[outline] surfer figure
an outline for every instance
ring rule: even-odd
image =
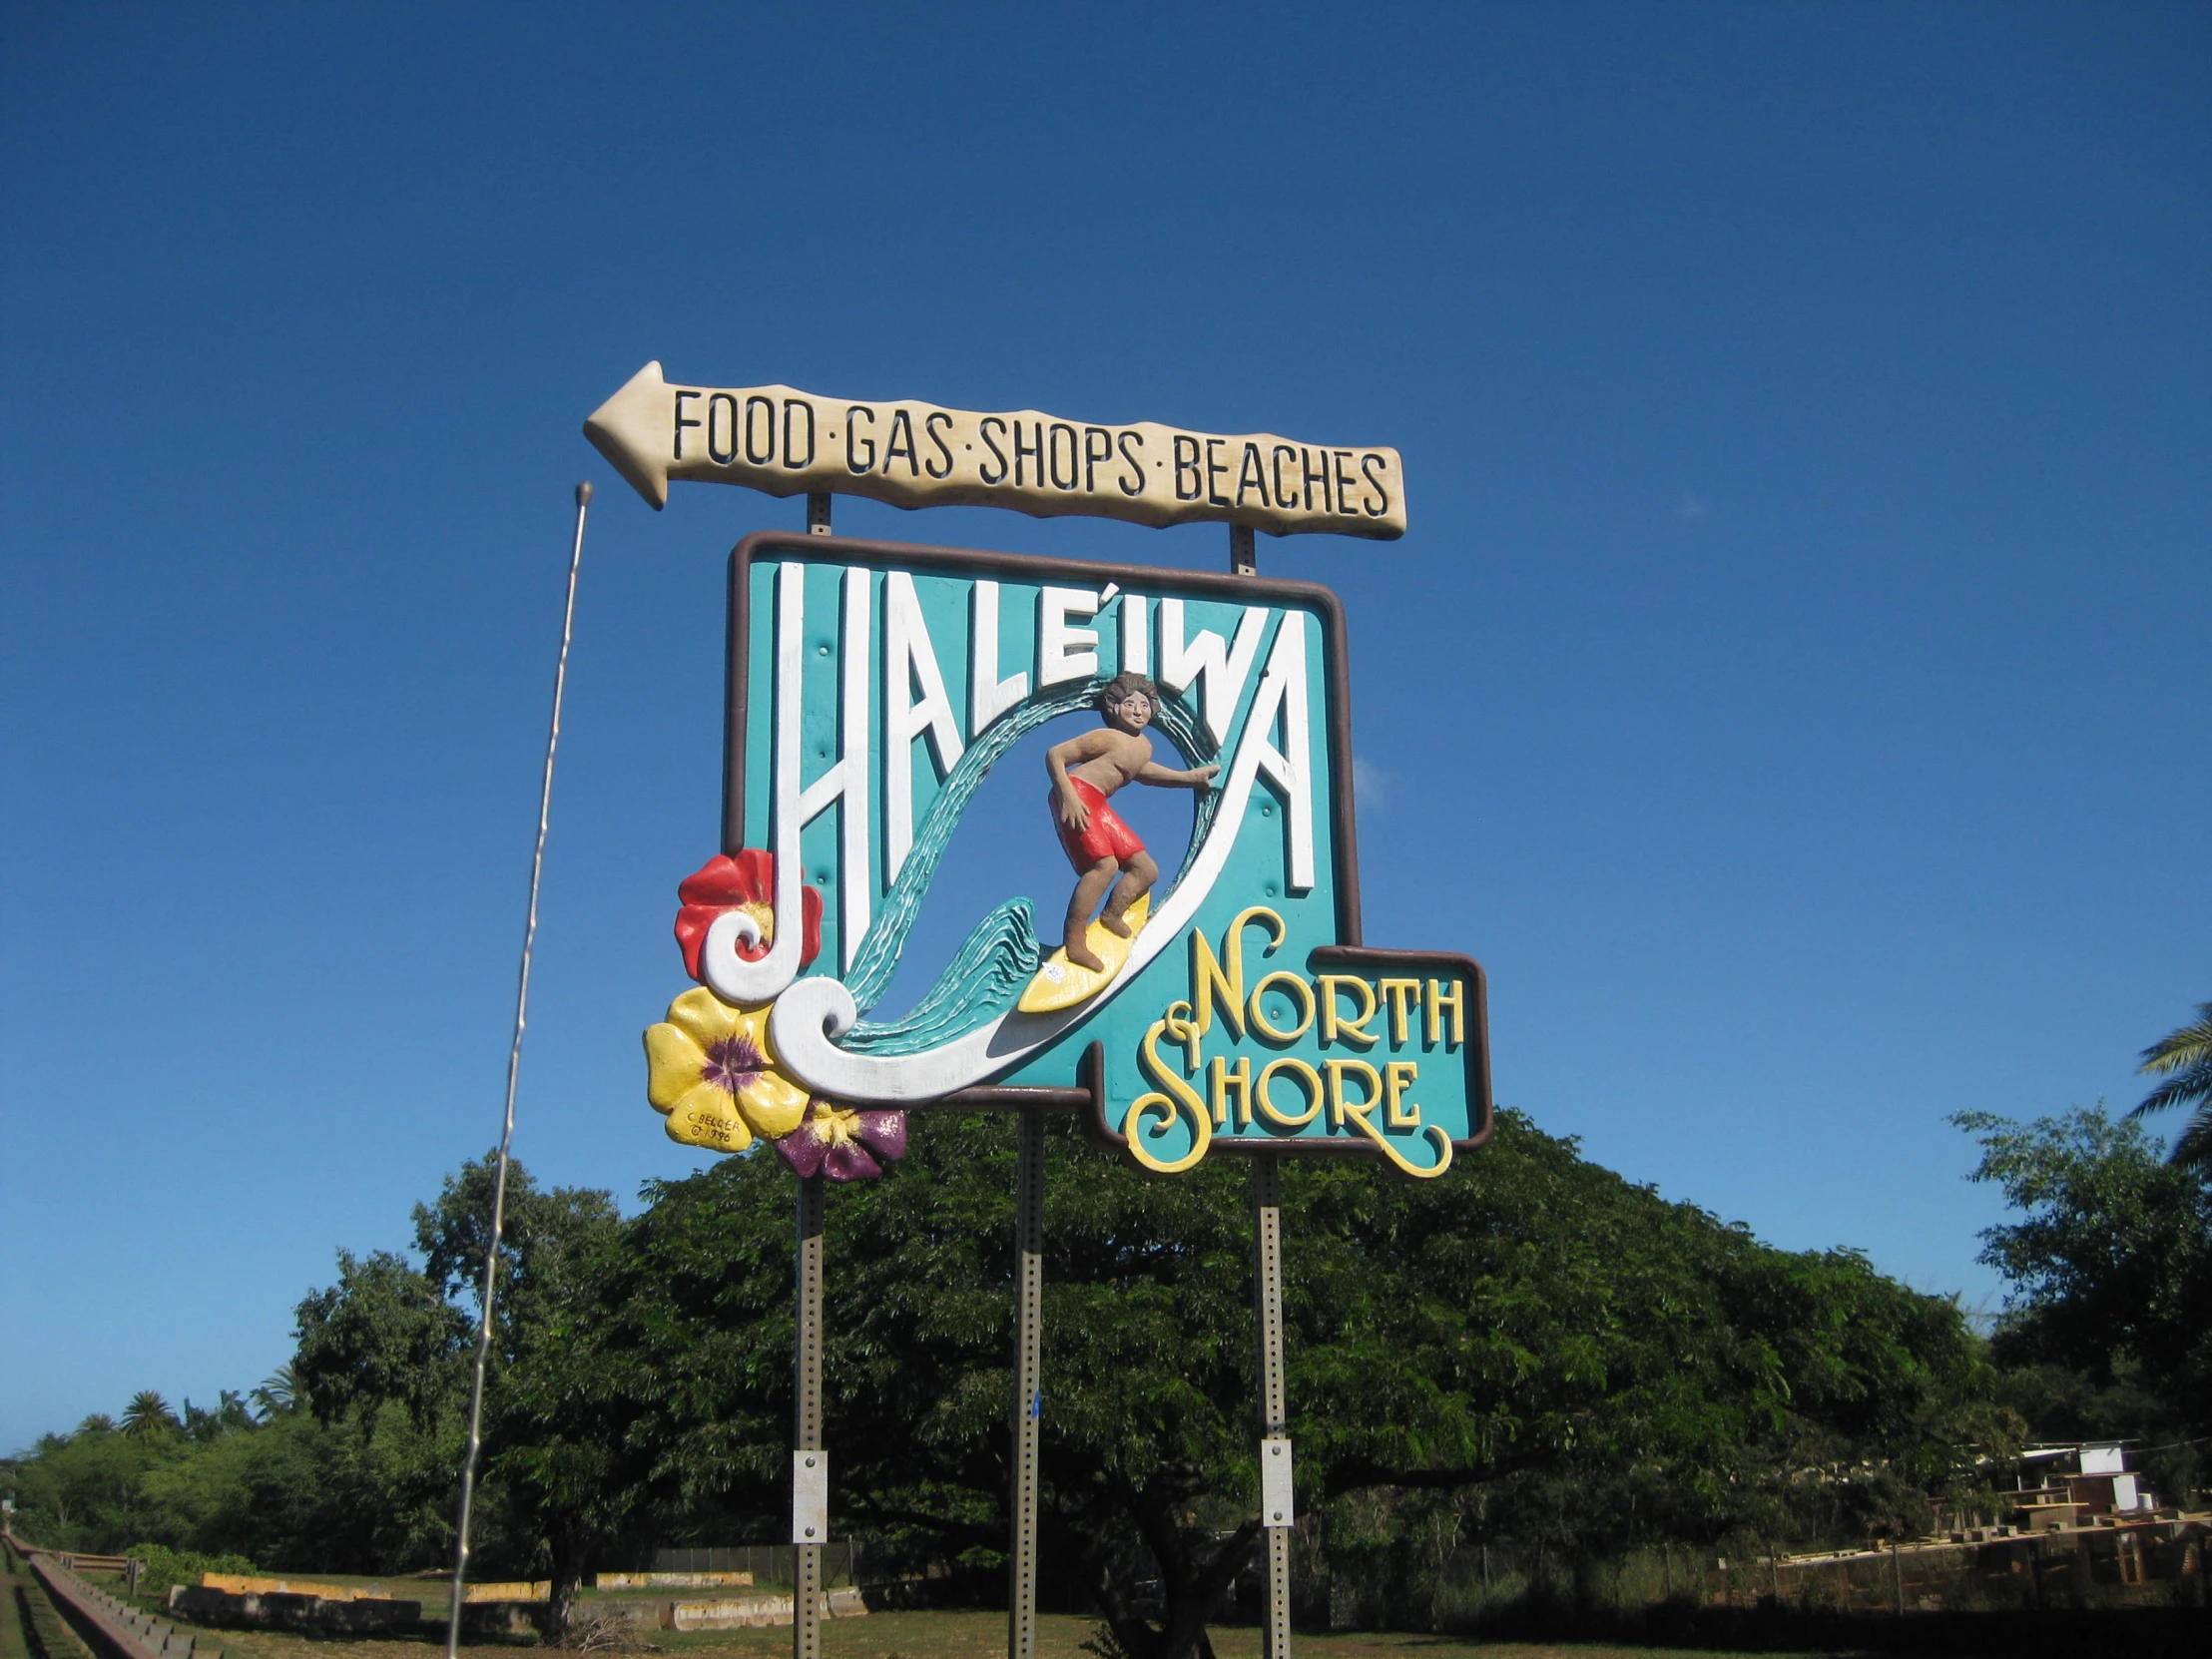
[[[1099,923],[1124,939],[1133,935],[1126,913],[1153,885],[1159,870],[1140,839],[1107,804],[1107,798],[1129,783],[1208,790],[1220,768],[1212,764],[1180,772],[1157,764],[1147,730],[1161,707],[1157,686],[1144,675],[1125,671],[1101,689],[1096,702],[1106,726],[1049,749],[1045,761],[1053,785],[1048,799],[1061,843],[1079,876],[1066,916],[1063,944],[1068,961],[1096,972],[1106,965],[1084,939],[1094,909],[1112,887]]]

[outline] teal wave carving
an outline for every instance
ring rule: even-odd
[[[1032,905],[1026,897],[1016,897],[997,907],[973,930],[923,1001],[901,1019],[878,1024],[861,1020],[839,1042],[849,1052],[896,1056],[926,1051],[976,1028],[1014,1003],[1037,970],[1044,954],[1034,930]]]
[[[961,756],[918,828],[909,854],[856,953],[845,983],[861,1013],[872,1007],[887,987],[939,862],[972,797],[991,767],[1027,735],[1060,716],[1091,708],[1106,676],[1034,693],[986,730]],[[1030,900],[1018,896],[998,906],[973,930],[926,996],[908,1014],[890,1022],[858,1021],[838,1045],[851,1052],[893,1055],[921,1052],[981,1026],[1013,1004],[1044,958]],[[1206,764],[1218,753],[1209,733],[1180,698],[1166,698],[1155,726],[1191,764]],[[1222,796],[1218,787],[1199,797],[1191,836],[1174,880],[1180,882],[1212,825]]]

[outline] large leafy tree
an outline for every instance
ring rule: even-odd
[[[2131,1117],[2188,1105],[2196,1107],[2170,1149],[2170,1162],[2194,1169],[2200,1175],[2212,1179],[2212,1002],[2198,1004],[2197,1019],[2175,1030],[2144,1051],[2138,1072],[2167,1078],[2130,1112]]]
[[[361,1552],[347,1550],[348,1535],[362,1514],[375,1514],[386,1470],[360,1466],[350,1439],[303,1414],[256,1424],[236,1396],[225,1396],[213,1410],[186,1403],[187,1428],[133,1434],[105,1415],[88,1418],[74,1433],[49,1435],[5,1472],[23,1534],[53,1546],[112,1551],[153,1544],[214,1556],[245,1557],[280,1569],[343,1567]]]
[[[376,1524],[355,1542],[383,1568],[430,1564],[450,1549],[484,1252],[489,1240],[495,1160],[489,1153],[445,1180],[436,1199],[413,1210],[414,1260],[384,1251],[363,1260],[340,1254],[338,1283],[306,1298],[298,1308],[299,1343],[288,1385],[324,1423],[348,1425],[356,1457],[384,1471]],[[547,1407],[569,1397],[566,1382],[580,1347],[566,1338],[593,1250],[620,1237],[619,1217],[609,1194],[589,1189],[541,1189],[519,1164],[508,1177],[486,1400],[484,1475],[472,1553],[480,1565],[549,1572],[555,1584],[552,1628],[562,1630],[590,1549],[604,1539],[602,1463],[590,1427]]]
[[[512,1166],[507,1189],[485,1414],[486,1513],[505,1533],[508,1552],[543,1566],[552,1584],[548,1629],[560,1640],[592,1555],[615,1535],[628,1508],[598,1423],[570,1408],[591,1347],[577,1337],[576,1320],[598,1253],[620,1245],[620,1218],[610,1194],[595,1189],[540,1189],[520,1166]],[[496,1162],[489,1154],[446,1181],[436,1202],[414,1210],[416,1242],[427,1276],[448,1305],[467,1308],[472,1332],[481,1318],[480,1282],[490,1225]]]
[[[1957,1441],[2003,1431],[1976,1344],[1951,1301],[1914,1295],[1851,1254],[1790,1255],[1581,1161],[1573,1148],[1507,1113],[1491,1146],[1442,1183],[1412,1185],[1353,1164],[1295,1165],[1287,1174],[1293,1423],[1305,1503],[1324,1509],[1359,1494],[1407,1493],[1540,1534],[1583,1556],[1651,1535],[1714,1537],[1750,1526],[1772,1537],[1852,1531],[1920,1508],[1919,1477],[1947,1475]],[[1131,1659],[1207,1653],[1204,1619],[1257,1544],[1250,1239],[1244,1165],[1224,1156],[1176,1180],[1148,1180],[1055,1123],[1049,1137],[1042,1458],[1048,1582],[1082,1585]],[[830,1195],[826,1380],[836,1526],[870,1537],[880,1552],[998,1570],[1008,1485],[1014,1125],[1005,1117],[919,1115],[906,1161],[885,1179]],[[599,1428],[600,1478],[671,1543],[782,1536],[791,1416],[792,1189],[779,1162],[754,1156],[649,1190],[650,1206],[596,1262],[558,1380],[570,1443]],[[1147,1616],[1137,1586],[1158,1581],[1163,1609]],[[1868,1479],[1869,1457],[1902,1476]]]
[[[1845,1536],[1918,1508],[1922,1483],[1946,1477],[1959,1439],[2002,1440],[1978,1347],[1951,1302],[1914,1295],[1850,1253],[1788,1254],[1584,1162],[1574,1148],[1506,1112],[1492,1144],[1441,1182],[1412,1185],[1349,1161],[1286,1170],[1292,1428],[1299,1446],[1303,1539],[1400,1615],[1452,1536],[1531,1544],[1577,1563],[1655,1539]],[[648,1190],[645,1210],[625,1222],[602,1193],[542,1191],[516,1170],[488,1405],[482,1564],[553,1575],[557,1616],[585,1565],[660,1543],[733,1543],[785,1536],[792,1409],[793,1185],[780,1160],[757,1153]],[[1249,1209],[1244,1165],[1223,1156],[1176,1180],[1153,1180],[1085,1145],[1066,1119],[1049,1126],[1043,1437],[1046,1584],[1103,1617],[1130,1659],[1208,1654],[1205,1620],[1258,1545]],[[414,1254],[340,1258],[338,1281],[299,1305],[299,1349],[285,1383],[264,1389],[259,1426],[236,1399],[203,1414],[208,1438],[139,1439],[102,1426],[65,1439],[42,1479],[76,1468],[73,1506],[110,1476],[160,1537],[285,1566],[386,1570],[441,1561],[447,1549],[491,1171],[467,1165],[415,1217]],[[1006,1116],[923,1113],[891,1174],[830,1193],[826,1378],[835,1525],[891,1565],[947,1562],[994,1591],[1003,1565],[1009,1475],[1015,1122]]]
[[[2160,1159],[2157,1144],[2133,1120],[2112,1121],[2101,1106],[2021,1124],[1987,1113],[1960,1114],[1951,1121],[1977,1137],[1983,1153],[1971,1179],[1998,1185],[2021,1219],[1984,1230],[1981,1260],[2000,1271],[2012,1287],[1994,1347],[2008,1364],[2077,1373],[2094,1389],[2135,1382],[2154,1396],[2150,1423],[2200,1432],[2212,1425],[2212,1191],[2194,1171]]]
[[[143,1487],[145,1475],[175,1453],[175,1435],[126,1434],[104,1413],[88,1417],[74,1433],[45,1434],[13,1471],[17,1529],[33,1541],[64,1548],[108,1549],[127,1541],[149,1520],[149,1506]]]

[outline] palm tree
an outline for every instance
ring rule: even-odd
[[[2130,1117],[2193,1103],[2197,1107],[2172,1147],[2168,1161],[2212,1177],[2212,1002],[2199,1003],[2195,1020],[2169,1034],[2144,1051],[2139,1074],[2172,1074],[2131,1111]]]
[[[180,1426],[172,1409],[162,1394],[155,1390],[140,1390],[133,1396],[122,1418],[123,1433],[142,1438],[151,1437],[175,1430]]]
[[[251,1398],[259,1409],[263,1422],[293,1409],[300,1403],[301,1390],[293,1364],[287,1362],[271,1375],[262,1384],[251,1390]]]

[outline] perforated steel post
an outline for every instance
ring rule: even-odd
[[[827,1539],[827,1503],[811,1503],[809,1474],[826,1467],[822,1428],[823,1408],[822,1382],[824,1256],[824,1179],[818,1176],[798,1181],[796,1277],[796,1386],[794,1479],[794,1659],[821,1659],[823,1546]],[[805,1536],[810,1524],[820,1534],[810,1543]],[[821,1462],[811,1467],[806,1460],[810,1452]],[[819,1475],[820,1486],[827,1489],[826,1471]]]
[[[1012,1549],[1010,1563],[1008,1659],[1034,1659],[1037,1568],[1038,1443],[1041,1414],[1041,1290],[1042,1216],[1045,1144],[1043,1112],[1036,1107],[1020,1112],[1017,1163],[1015,1388],[1013,1427]]]
[[[1283,1315],[1283,1265],[1279,1158],[1271,1153],[1253,1156],[1250,1183],[1254,1222],[1256,1307],[1260,1381],[1262,1491],[1267,1494],[1271,1479],[1265,1465],[1272,1456],[1288,1457]],[[1291,1515],[1286,1480],[1280,1514],[1264,1502],[1262,1516],[1266,1553],[1266,1576],[1261,1659],[1291,1659],[1290,1598]]]
[[[1290,1598],[1290,1548],[1294,1515],[1284,1366],[1282,1238],[1279,1159],[1273,1154],[1252,1157],[1250,1187],[1254,1222],[1256,1322],[1259,1354],[1261,1440],[1259,1448],[1263,1533],[1266,1557],[1265,1597],[1262,1630],[1262,1659],[1291,1659]],[[1251,527],[1232,524],[1229,531],[1230,569],[1234,575],[1258,575],[1255,535]]]

